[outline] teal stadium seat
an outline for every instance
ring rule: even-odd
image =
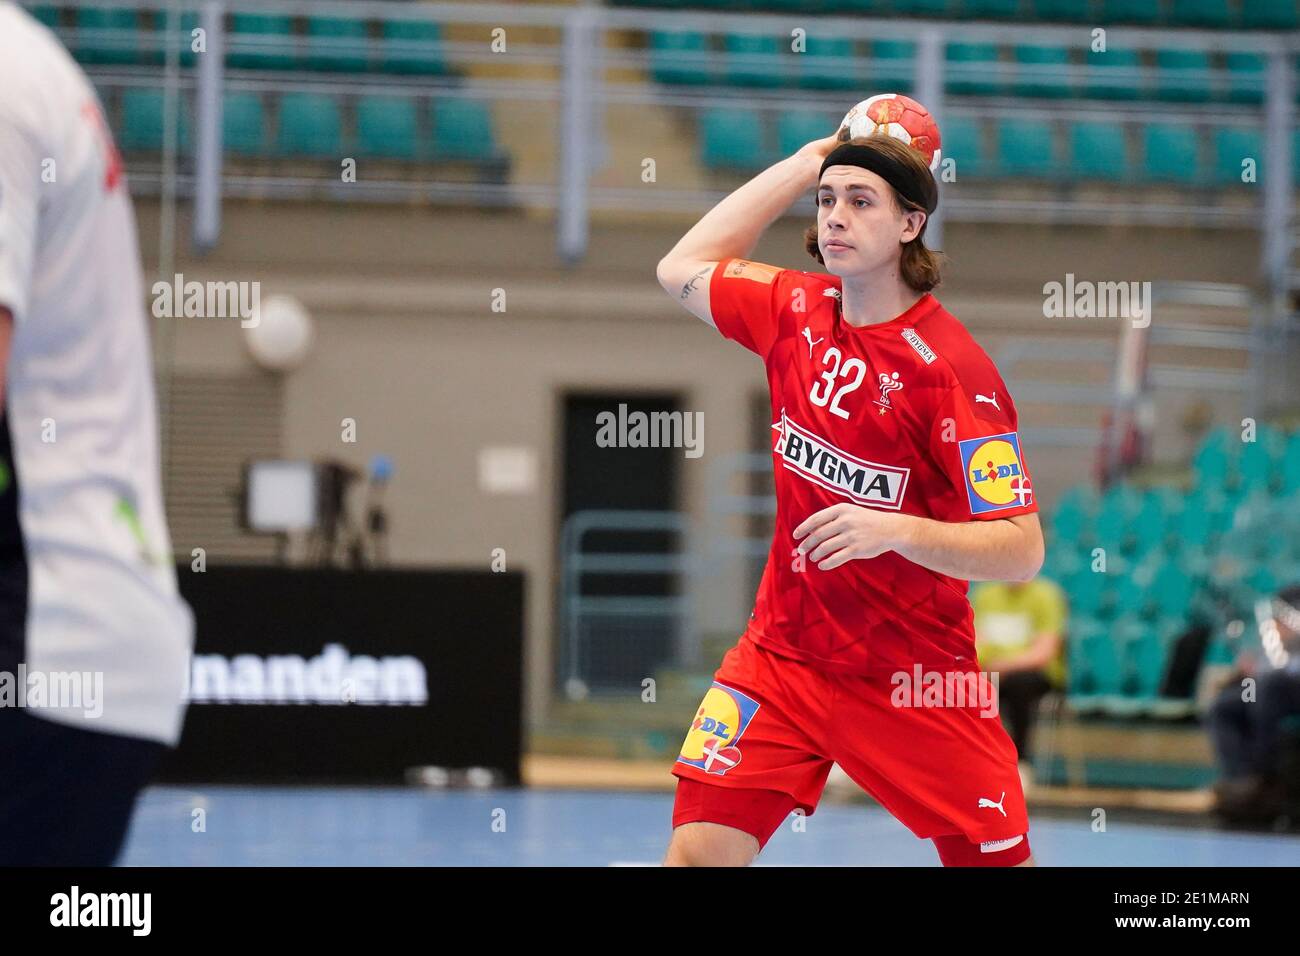
[[[1208,102],[1211,97],[1210,62],[1208,54],[1202,51],[1186,50],[1158,50],[1155,55],[1155,64],[1157,71],[1155,94],[1158,99],[1174,102]]]
[[[1005,83],[1000,79],[998,69],[999,57],[998,46],[991,44],[949,43],[946,48],[945,83],[946,91],[956,95],[995,95],[1005,92]]]
[[[1295,0],[1243,0],[1241,7],[1241,22],[1244,27],[1252,29],[1295,29],[1300,23],[1297,13]]]
[[[504,159],[504,154],[499,148],[494,135],[490,109],[485,102],[467,99],[441,98],[432,103],[433,153],[436,159],[453,161],[496,162]]]
[[[1092,570],[1090,564],[1085,564],[1078,572],[1063,581],[1062,585],[1068,596],[1072,613],[1096,617],[1101,617],[1106,611],[1108,581],[1106,572],[1097,572]]]
[[[1198,579],[1175,560],[1166,559],[1161,561],[1155,566],[1150,578],[1150,590],[1153,600],[1152,608],[1158,616],[1163,616],[1185,613],[1192,603],[1198,588]]]
[[[1084,22],[1092,18],[1091,0],[1032,0],[1031,9],[1035,18],[1046,20]]]
[[[1119,181],[1128,179],[1131,174],[1124,127],[1119,123],[1077,122],[1069,125],[1070,156],[1072,171],[1076,177],[1084,180]]]
[[[141,28],[139,13],[133,10],[83,7],[76,10],[74,22],[79,35],[71,46],[78,60],[89,65],[134,65],[142,59],[140,46]]]
[[[33,17],[46,26],[52,29],[58,27],[60,23],[59,7],[51,5],[42,5],[28,8],[28,11]]]
[[[1171,531],[1172,535],[1171,544],[1179,554],[1205,554],[1213,549],[1231,519],[1229,503],[1224,495],[1216,491],[1209,493],[1196,489],[1185,498],[1183,507],[1172,523]]]
[[[1146,177],[1153,181],[1174,183],[1189,184],[1199,181],[1201,173],[1198,155],[1197,129],[1189,125],[1152,123],[1147,125],[1144,132],[1144,170]]]
[[[1020,13],[1020,0],[965,0],[963,7],[963,14],[968,17],[995,19],[1007,19],[1017,17]]]
[[[1046,549],[1044,564],[1041,572],[1041,576],[1057,581],[1063,580],[1080,571],[1084,565],[1083,552],[1074,543],[1053,538]]]
[[[1292,433],[1286,443],[1281,469],[1282,494],[1290,494],[1300,491],[1300,430]]]
[[[1242,446],[1241,435],[1237,429],[1220,426],[1211,430],[1199,444],[1192,458],[1192,470],[1197,488],[1221,495],[1234,491],[1239,485],[1238,465]]]
[[[781,57],[782,48],[776,36],[744,34],[726,34],[723,43],[725,52],[724,81],[730,85],[743,86],[774,87],[783,84],[785,64]]]
[[[869,67],[869,75],[874,86],[880,89],[905,93],[911,90],[915,80],[915,67],[916,45],[914,41],[876,40],[871,45],[871,54],[872,60]]]
[[[651,74],[656,83],[702,85],[710,82],[706,67],[708,46],[705,34],[693,32],[679,32],[653,31],[650,36],[650,50],[649,57]]]
[[[797,64],[799,68],[799,85],[807,88],[844,90],[860,88],[866,77],[862,63],[854,52],[854,40],[838,37],[819,37],[810,35],[807,39],[805,51],[797,56]]]
[[[264,105],[260,93],[227,91],[223,99],[223,147],[226,152],[241,156],[257,156],[266,153],[266,125]]]
[[[309,68],[326,72],[362,72],[366,70],[368,53],[368,34],[365,21],[357,19],[330,17],[311,17],[307,22],[306,37],[307,61]]]
[[[1101,709],[1112,716],[1123,717],[1136,716],[1144,707],[1140,696],[1141,686],[1136,659],[1135,650],[1152,630],[1148,622],[1131,617],[1120,617],[1110,624],[1110,634],[1112,647],[1117,657],[1120,679],[1118,692],[1103,699]]]
[[[1231,102],[1257,104],[1264,101],[1265,61],[1263,55],[1243,52],[1231,52],[1225,54],[1224,58],[1227,80],[1226,98]]]
[[[1237,127],[1218,128],[1214,133],[1215,165],[1214,171],[1216,181],[1225,185],[1242,185],[1244,171],[1243,160],[1254,159],[1254,171],[1256,184],[1260,179],[1260,165],[1263,155],[1263,134],[1257,129]]]
[[[1132,620],[1148,618],[1154,616],[1149,586],[1150,570],[1146,568],[1134,568],[1130,566],[1107,574],[1109,590],[1107,601],[1103,603],[1103,610],[1109,609],[1111,613],[1118,617]]]
[[[1266,565],[1261,565],[1251,569],[1244,579],[1244,583],[1253,591],[1252,600],[1270,597],[1276,593],[1283,585],[1274,569]]]
[[[1128,487],[1121,483],[1111,487],[1101,499],[1093,522],[1094,546],[1104,548],[1110,557],[1131,553],[1133,549],[1133,533],[1131,519],[1140,504],[1140,498]]]
[[[94,62],[153,66],[160,67],[165,65],[168,45],[174,45],[181,65],[187,67],[194,66],[197,54],[192,50],[193,40],[192,30],[200,24],[197,12],[179,12],[178,16],[170,19],[167,10],[159,9],[152,15],[152,28],[146,28],[146,21],[138,16],[135,23],[128,19],[132,15],[131,11],[94,11],[87,9],[77,11],[78,25],[83,20],[82,13],[89,14],[100,23],[100,27],[114,44],[116,49],[96,58]],[[105,16],[109,12],[122,16],[118,26],[113,26],[114,20]],[[112,30],[117,30],[120,36],[114,36]],[[175,35],[169,37],[169,30]]]
[[[1223,632],[1219,631],[1213,635],[1206,651],[1205,660],[1206,664],[1225,666],[1232,665],[1236,658],[1236,652],[1232,644]]]
[[[1262,537],[1253,529],[1239,529],[1233,528],[1223,535],[1216,549],[1218,558],[1242,567],[1253,565],[1263,552]]]
[[[1257,428],[1254,442],[1242,442],[1238,458],[1237,469],[1242,489],[1246,493],[1258,490],[1270,492],[1281,485],[1281,466],[1285,451],[1285,438],[1277,429],[1265,424]]]
[[[1163,552],[1171,515],[1176,507],[1174,495],[1170,489],[1151,488],[1145,491],[1141,496],[1140,502],[1130,518],[1133,536],[1136,540],[1135,553],[1145,556]]]
[[[160,152],[164,145],[165,94],[163,90],[148,88],[128,88],[122,92],[122,122],[117,138],[118,145],[125,151],[139,151]],[[188,152],[190,145],[190,119],[184,94],[178,93],[175,100],[177,127],[177,147],[179,152]]]
[[[364,96],[358,100],[356,122],[358,153],[363,156],[387,159],[414,160],[419,156],[417,110],[415,100],[409,97],[381,96]]]
[[[385,72],[408,75],[441,75],[449,72],[443,51],[441,28],[439,24],[422,21],[400,20],[385,20],[382,27],[382,65]]]
[[[826,137],[842,117],[801,110],[781,112],[777,118],[777,129],[778,151],[782,156],[791,156],[804,145],[814,140]]]
[[[890,5],[893,13],[904,15],[956,16],[960,14],[960,0],[896,0]]]
[[[1124,682],[1124,670],[1117,645],[1104,630],[1099,633],[1072,634],[1069,643],[1068,665],[1073,692],[1071,698],[1081,711],[1105,707],[1121,695]]]
[[[950,159],[955,162],[955,172],[959,182],[963,176],[981,178],[992,175],[995,171],[984,142],[982,125],[979,121],[964,117],[949,116],[941,128],[941,163]]]
[[[1047,178],[1057,172],[1053,148],[1053,134],[1051,124],[1045,121],[1008,119],[998,122],[998,158],[1001,174],[1022,177]]]
[[[1172,22],[1176,25],[1220,29],[1230,27],[1232,19],[1230,5],[1224,0],[1172,0]],[[1246,0],[1247,7],[1255,0]]]
[[[287,16],[239,13],[232,15],[231,26],[227,39],[229,52],[228,63],[232,68],[247,69],[288,70],[298,67],[297,39],[293,34],[293,20]]]
[[[186,12],[181,14],[177,28],[179,32],[176,42],[181,66],[191,67],[196,63],[198,54],[193,50],[194,37],[193,32],[200,24],[198,12]],[[150,61],[162,64],[165,59],[165,18],[160,14],[154,18],[159,32],[154,42],[157,48]]]
[[[767,166],[767,152],[764,146],[762,116],[757,110],[733,108],[713,108],[700,112],[700,127],[699,144],[702,162],[707,168],[747,171]]]
[[[1059,47],[1018,46],[1012,51],[1017,65],[1017,80],[1013,87],[1016,95],[1032,97],[1057,98],[1072,96],[1073,92],[1070,74],[1070,55],[1067,49]]]
[[[1140,54],[1135,50],[1109,49],[1105,52],[1095,52],[1090,49],[1085,56],[1086,69],[1085,97],[1115,100],[1132,100],[1140,98],[1143,92]]]
[[[1093,539],[1091,528],[1094,516],[1099,508],[1098,498],[1095,492],[1090,486],[1081,484],[1069,487],[1059,498],[1051,522],[1052,535],[1055,540],[1063,542],[1068,541],[1081,545],[1090,544]]]
[[[277,151],[283,155],[316,158],[337,158],[343,155],[342,117],[338,101],[333,96],[313,93],[285,93],[280,100],[280,117],[277,144]]]
[[[859,13],[881,13],[887,9],[887,0],[832,0],[846,12]],[[766,0],[762,9],[774,12],[804,14],[810,11],[808,0]],[[685,7],[698,6],[698,0],[671,0],[671,3],[655,3],[656,6],[676,6]],[[730,7],[744,9],[746,4],[732,3]]]
[[[1136,685],[1133,689],[1137,698],[1149,699],[1157,697],[1164,673],[1167,659],[1167,649],[1154,630],[1148,629],[1140,636],[1126,645],[1125,649],[1128,660],[1128,669],[1134,676]]]
[[[1189,628],[1189,618],[1186,612],[1161,615],[1155,623],[1155,632],[1167,651],[1171,650],[1174,640]]]
[[[1101,0],[1099,8],[1102,23],[1155,24],[1161,20],[1160,0]]]

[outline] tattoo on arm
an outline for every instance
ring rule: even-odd
[[[692,277],[683,287],[680,299],[684,300],[697,290],[699,281],[711,272],[712,266],[701,270]]]

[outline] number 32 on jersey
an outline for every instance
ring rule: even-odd
[[[867,370],[866,364],[860,358],[852,357],[845,360],[838,348],[832,346],[825,351],[822,357],[822,365],[828,367],[813,384],[809,396],[810,400],[819,407],[829,407],[830,412],[844,419],[849,419],[849,412],[840,405],[844,396],[860,387]],[[843,383],[836,389],[837,379],[842,379]]]

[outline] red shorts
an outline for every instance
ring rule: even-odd
[[[680,778],[673,825],[699,821],[723,823],[752,833],[762,846],[793,809],[814,813],[833,762],[918,837],[935,840],[945,863],[970,856],[969,862],[1016,863],[1028,856],[1028,819],[1018,771],[1016,749],[987,697],[982,704],[974,693],[925,696],[922,689],[937,678],[911,671],[868,676],[833,673],[764,649],[746,636],[726,654],[689,730],[672,772]],[[970,690],[975,671],[965,678]]]

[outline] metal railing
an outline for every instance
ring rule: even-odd
[[[688,531],[689,516],[676,511],[588,510],[572,513],[562,527],[560,558],[560,628],[562,655],[558,672],[564,676],[563,690],[573,700],[604,691],[625,693],[663,666],[676,664],[690,656],[685,646],[688,622],[692,619],[692,601],[684,582],[703,568],[682,542]],[[592,579],[631,576],[673,577],[668,593],[643,595],[587,593]],[[591,547],[591,538],[606,533],[636,534],[665,533],[677,537],[677,545],[666,550],[596,550]]]

